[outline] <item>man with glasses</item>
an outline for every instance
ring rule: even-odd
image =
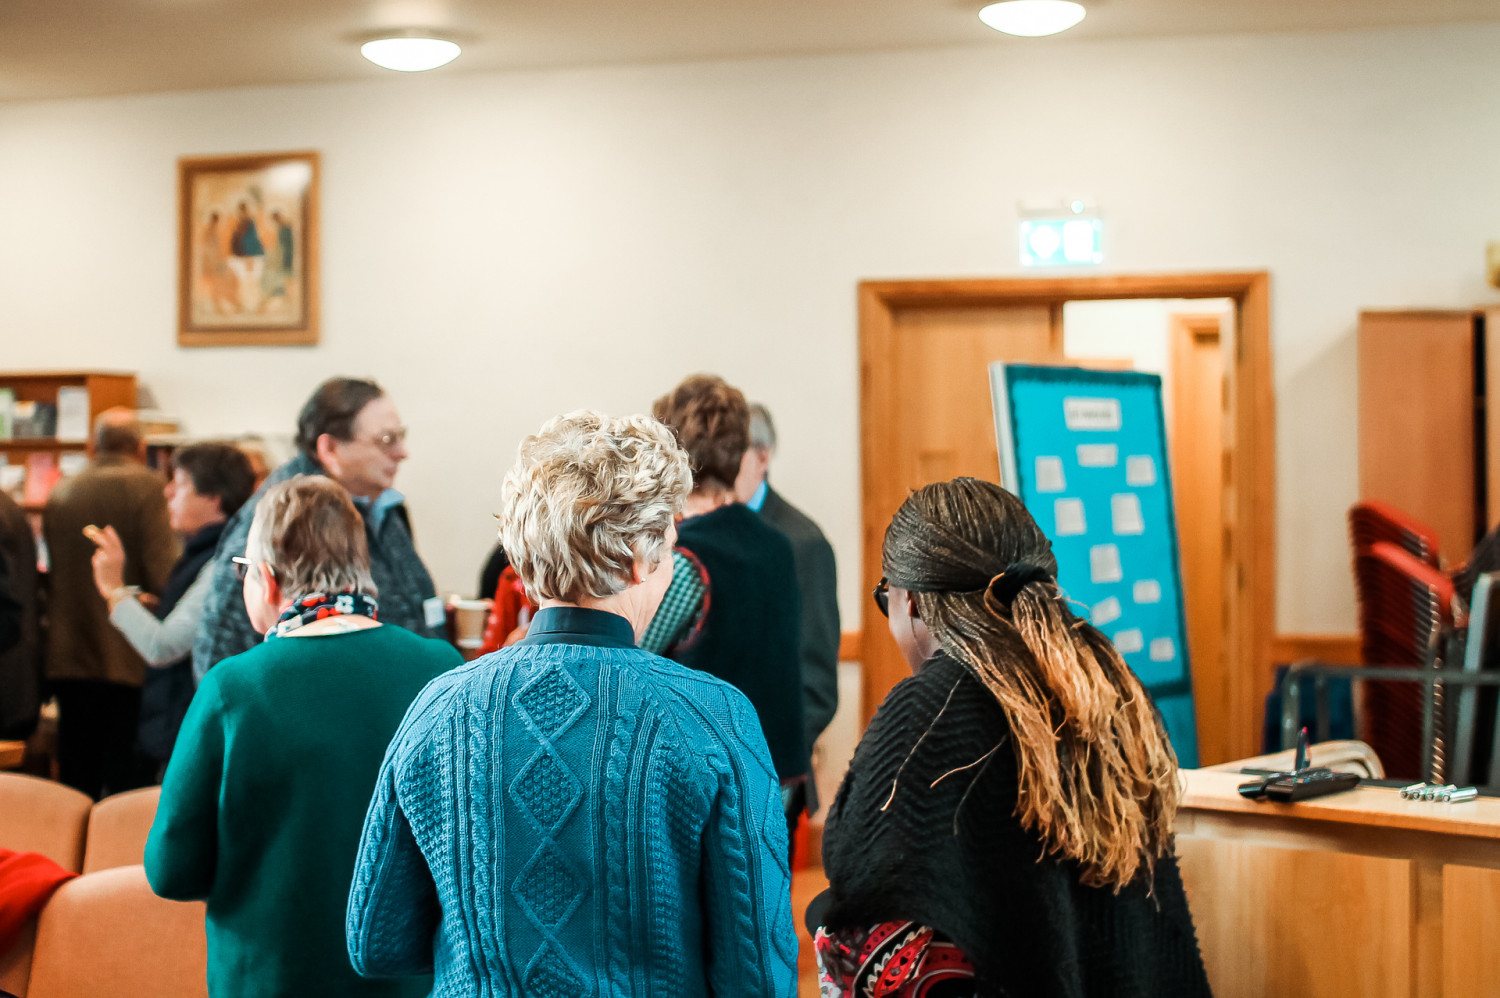
[[[199,680],[217,661],[250,649],[262,639],[249,620],[243,601],[243,584],[233,559],[244,554],[250,525],[259,499],[269,486],[298,475],[324,474],[348,490],[364,520],[373,580],[378,589],[379,619],[427,637],[441,637],[445,614],[427,569],[416,552],[403,496],[392,487],[400,463],[407,458],[406,433],[394,404],[373,381],[334,377],[318,387],[299,414],[297,434],[298,455],[271,474],[258,492],[232,518],[213,558],[211,589],[193,651],[193,670]]]

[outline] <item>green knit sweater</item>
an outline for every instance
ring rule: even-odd
[[[297,995],[426,996],[430,979],[364,980],[351,969],[344,941],[345,910],[362,826],[385,751],[411,701],[428,681],[463,662],[452,646],[389,625],[337,635],[277,638],[222,662],[206,675],[187,713],[168,769],[144,861],[152,890],[167,899],[207,901],[208,983],[212,998]]]

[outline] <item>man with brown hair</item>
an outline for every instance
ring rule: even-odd
[[[50,631],[45,670],[59,701],[58,760],[62,781],[96,798],[145,784],[150,775],[135,747],[145,662],[110,622],[108,606],[95,585],[91,561],[96,545],[83,534],[85,526],[113,527],[124,549],[127,565],[124,582],[153,595],[160,595],[178,555],[178,542],[170,527],[162,478],[145,466],[145,439],[134,413],[119,408],[100,415],[95,431],[93,459],[84,471],[54,487],[44,512],[44,535],[50,559]]]

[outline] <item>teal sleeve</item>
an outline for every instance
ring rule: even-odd
[[[733,731],[726,732],[725,759],[711,759],[709,764],[719,771],[719,788],[703,838],[706,966],[711,993],[716,996],[752,994],[789,998],[797,996],[797,943],[790,905],[791,884],[786,821],[779,786],[757,717],[744,696],[733,690],[726,692]]]
[[[220,684],[210,675],[196,692],[182,725],[166,772],[157,811],[146,847],[144,859],[145,872],[153,892],[164,898],[182,901],[207,899],[214,883],[217,857],[219,805],[226,748],[225,715]]]
[[[405,732],[400,732],[386,755],[366,818],[347,907],[346,944],[353,969],[364,977],[393,977],[430,973],[433,968],[432,940],[442,915],[436,887],[396,793],[399,748]]]

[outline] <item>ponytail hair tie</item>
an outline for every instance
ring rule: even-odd
[[[986,590],[986,602],[993,612],[1002,608],[1008,611],[1012,602],[1022,589],[1033,583],[1054,581],[1051,573],[1038,566],[1026,564],[1013,564],[992,578]]]

